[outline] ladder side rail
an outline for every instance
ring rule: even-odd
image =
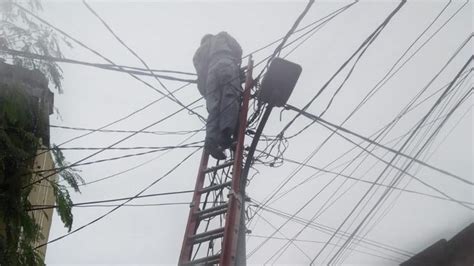
[[[224,235],[222,245],[222,250],[220,264],[226,266],[235,265],[237,244],[238,236],[239,232],[242,201],[243,200],[240,193],[240,181],[243,163],[243,155],[245,135],[245,131],[247,124],[248,107],[250,98],[250,92],[253,85],[252,73],[253,67],[253,63],[252,56],[249,56],[245,86],[243,94],[243,100],[239,120],[239,125],[237,138],[237,143],[234,161],[231,190],[229,196],[229,210],[226,216]]]
[[[199,222],[196,215],[194,213],[198,211],[202,194],[200,192],[204,185],[205,177],[206,175],[204,171],[207,167],[209,158],[209,155],[204,148],[203,151],[200,163],[199,168],[197,179],[189,212],[187,225],[185,230],[183,242],[178,265],[183,265],[191,259],[193,245],[190,241],[189,237],[195,233],[197,226]]]

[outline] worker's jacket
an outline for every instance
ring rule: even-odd
[[[211,37],[198,48],[193,58],[193,63],[196,69],[198,77],[198,88],[202,96],[206,96],[206,85],[209,69],[221,59],[230,59],[238,66],[240,66],[242,54],[242,49],[236,40],[226,32],[221,32],[216,35]]]

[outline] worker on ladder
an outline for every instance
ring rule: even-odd
[[[193,63],[198,75],[197,86],[199,91],[206,101],[206,106],[208,113],[206,132],[205,147],[212,157],[219,160],[224,160],[226,156],[224,151],[232,146],[232,140],[237,124],[240,105],[240,97],[242,92],[240,74],[240,68],[242,53],[242,49],[236,40],[226,32],[221,32],[216,35],[207,34],[201,39],[201,43],[193,58]]]

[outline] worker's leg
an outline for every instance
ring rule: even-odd
[[[221,90],[219,84],[219,78],[218,73],[215,68],[209,70],[206,86],[206,93],[205,97],[206,101],[206,107],[208,111],[208,115],[206,129],[206,136],[205,145],[209,152],[214,158],[219,159],[225,159],[225,155],[223,152],[224,149],[220,145],[222,137],[221,136],[221,132],[219,128],[219,122],[221,118],[220,114]]]
[[[231,146],[232,140],[231,136],[235,131],[237,125],[240,106],[241,88],[240,84],[239,69],[237,65],[232,60],[226,60],[221,69],[220,83],[222,87],[222,96],[220,106],[220,113],[223,115],[219,122],[219,128],[222,133],[221,145],[227,148]]]

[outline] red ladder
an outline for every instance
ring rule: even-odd
[[[239,124],[236,149],[229,160],[222,163],[217,161],[215,166],[208,168],[209,154],[204,150],[202,154],[193,197],[191,204],[178,265],[235,265],[237,242],[240,224],[242,199],[240,181],[243,164],[244,139],[247,122],[248,107],[250,96],[250,91],[253,85],[252,74],[253,62],[250,56],[247,69],[247,73],[242,103],[239,116]],[[207,250],[200,248],[207,245]],[[204,202],[200,201],[204,195]]]

